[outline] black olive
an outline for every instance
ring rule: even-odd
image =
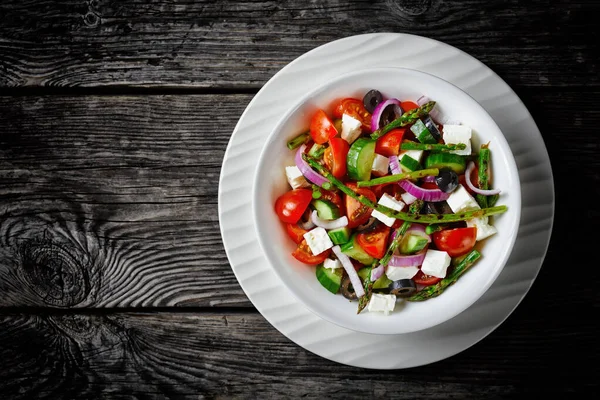
[[[425,213],[430,214],[452,214],[453,212],[451,208],[449,206],[446,201],[442,201],[438,202],[427,202],[425,205]]]
[[[382,111],[380,119],[380,126],[382,127],[387,125],[402,115],[401,110],[398,111],[398,107],[394,105],[389,105]]]
[[[454,171],[450,169],[445,168],[440,170],[439,175],[435,179],[436,183],[441,190],[446,193],[450,193],[458,187],[459,181],[458,175]]]
[[[428,115],[421,119],[425,125],[436,140],[437,141],[441,140],[442,136],[437,126],[430,116]]]
[[[412,279],[402,279],[401,280],[395,281],[390,285],[390,293],[400,297],[404,297],[412,295],[416,290],[416,286]]]
[[[377,105],[381,103],[383,101],[383,97],[381,93],[377,90],[373,89],[366,93],[363,99],[363,103],[365,107],[365,108],[369,113],[373,113],[373,112]]]
[[[342,281],[340,290],[343,296],[346,298],[350,300],[356,300],[357,296],[352,285],[349,277],[345,276]]]

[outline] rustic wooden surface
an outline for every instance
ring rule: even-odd
[[[598,349],[594,315],[598,304],[595,247],[597,235],[583,233],[600,222],[596,199],[600,194],[599,148],[600,105],[598,2],[581,0],[450,1],[446,0],[354,1],[201,1],[5,0],[0,3],[0,289],[0,399],[59,398],[404,398],[500,399],[540,394],[578,395],[598,390]],[[223,155],[235,123],[257,90],[282,67],[311,48],[345,36],[382,31],[417,33],[447,42],[475,56],[497,72],[519,94],[539,125],[551,157],[556,187],[556,216],[549,253],[531,291],[507,321],[485,339],[458,355],[428,366],[396,371],[366,370],[333,363],[304,350],[280,334],[253,308],[232,274],[220,239],[217,210],[218,178]]]

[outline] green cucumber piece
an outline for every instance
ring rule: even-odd
[[[414,134],[417,139],[422,143],[427,144],[433,144],[438,143],[434,137],[429,130],[425,125],[422,120],[418,119],[410,128]]]
[[[370,276],[371,268],[372,267],[364,267],[357,271],[357,273],[362,282],[365,282],[367,278],[368,277]]]
[[[376,280],[373,284],[373,289],[387,289],[392,282],[384,273],[381,277]],[[361,268],[357,273],[363,282],[365,281],[368,276],[369,278],[372,268],[370,267],[364,267],[366,268]]]
[[[399,252],[403,254],[413,254],[421,250],[427,246],[428,242],[426,238],[420,236],[408,234],[401,241],[398,248]]]
[[[330,238],[333,243],[338,245],[347,243],[350,239],[351,233],[350,229],[347,227],[341,227],[343,228],[339,228],[328,231],[328,234]]]
[[[343,268],[338,268],[332,271],[332,270],[324,267],[322,263],[316,267],[316,275],[317,279],[322,286],[329,291],[334,294],[338,292],[340,288],[343,275]]]
[[[400,161],[400,168],[401,168],[403,172],[412,172],[423,169],[421,165],[418,161],[407,155],[404,155]]]
[[[449,153],[430,153],[425,162],[425,168],[437,168],[439,169],[448,168],[460,175],[465,172],[466,166],[466,158],[460,155]]]
[[[353,234],[349,241],[341,246],[341,251],[349,257],[354,259],[364,265],[369,265],[373,263],[375,259],[364,251],[357,241],[357,234]]]
[[[311,203],[315,210],[317,211],[319,218],[326,220],[331,220],[336,219],[340,217],[340,212],[338,207],[330,201],[328,200],[314,199]]]
[[[370,179],[372,166],[375,156],[375,151],[376,141],[365,138],[359,138],[351,145],[347,157],[347,173],[349,178],[356,181],[365,181]]]

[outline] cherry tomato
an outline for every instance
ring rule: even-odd
[[[437,248],[442,251],[446,251],[451,257],[456,257],[468,253],[474,246],[476,242],[476,237],[477,231],[476,227],[467,227],[463,228],[458,228],[440,231],[433,233],[432,238]]]
[[[297,260],[303,263],[311,265],[317,265],[323,263],[326,258],[331,254],[331,250],[329,249],[317,255],[313,255],[312,252],[305,239],[303,239],[298,245],[296,249],[292,254]]]
[[[346,175],[347,164],[346,161],[347,156],[350,146],[346,140],[339,138],[332,138],[329,140],[330,146],[324,151],[324,160],[327,167],[336,178],[340,179]]]
[[[403,137],[406,131],[406,128],[400,128],[398,129],[394,129],[390,131],[377,140],[375,152],[386,157],[397,156],[399,153]]]
[[[310,134],[315,143],[320,144],[327,142],[330,138],[334,137],[338,133],[332,121],[322,109],[318,109],[315,113],[312,118],[310,124]]]
[[[349,220],[348,227],[350,228],[354,228],[367,222],[371,215],[372,209],[364,205],[350,196],[345,195],[346,214]],[[359,188],[353,183],[347,183],[347,186],[358,194],[366,197],[373,202],[377,201],[375,194],[370,190],[366,188]]]
[[[286,230],[288,235],[296,244],[300,244],[304,239],[303,235],[308,232],[308,231],[302,228],[296,224],[286,224]]]
[[[356,238],[358,243],[366,253],[375,258],[380,259],[384,256],[387,249],[387,242],[390,235],[391,228],[380,222],[373,230],[359,233]]]
[[[401,101],[401,107],[404,112],[406,112],[408,111],[419,107],[418,104],[411,101]]]
[[[295,224],[299,221],[312,199],[312,191],[308,189],[294,189],[285,193],[278,198],[275,203],[275,209],[278,216],[282,222]]]
[[[329,201],[336,205],[340,211],[340,215],[345,213],[345,206],[340,195],[332,191],[330,191],[320,188],[321,195],[320,199]]]
[[[362,100],[357,99],[353,98],[344,98],[335,103],[333,114],[335,118],[342,118],[342,114],[346,114],[360,121],[364,129],[370,132],[371,128],[371,115],[365,108]]]
[[[416,275],[412,278],[415,283],[418,284],[425,286],[429,286],[434,284],[442,280],[442,278],[440,278],[422,273],[422,272],[423,271],[419,270]]]
[[[434,182],[423,182],[419,185],[424,189],[439,189],[438,185]]]

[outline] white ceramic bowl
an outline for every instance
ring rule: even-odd
[[[360,332],[378,334],[398,334],[426,329],[450,319],[467,309],[489,288],[500,273],[512,250],[519,225],[521,205],[520,185],[515,160],[501,131],[491,117],[474,99],[457,87],[437,77],[418,71],[400,68],[372,68],[343,75],[308,94],[281,118],[265,143],[258,163],[253,190],[253,212],[259,242],[271,266],[284,284],[303,305],[322,318],[345,328]],[[331,103],[336,99],[344,97],[361,98],[369,89],[377,89],[386,97],[395,97],[401,100],[415,100],[424,95],[437,102],[441,112],[473,129],[472,147],[477,150],[481,143],[490,142],[494,186],[503,190],[497,204],[508,205],[508,212],[492,218],[498,233],[477,244],[483,257],[453,285],[436,298],[414,303],[399,300],[393,313],[387,316],[365,310],[357,315],[357,302],[350,302],[341,295],[332,294],[322,287],[315,277],[315,267],[302,264],[291,255],[296,246],[286,233],[284,224],[280,222],[274,210],[275,199],[289,189],[285,174],[285,166],[294,165],[294,151],[287,150],[286,144],[288,140],[307,128],[311,117],[317,108],[323,108],[331,115]]]

